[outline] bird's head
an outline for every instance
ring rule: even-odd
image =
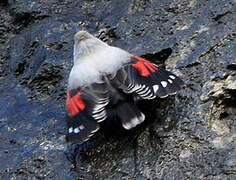
[[[89,39],[93,39],[94,38],[89,32],[85,31],[80,31],[76,33],[74,37],[75,43],[79,43],[78,44],[85,41]]]
[[[74,63],[75,63],[81,59],[82,57],[90,55],[90,54],[95,52],[97,49],[108,45],[106,44],[86,31],[80,31],[76,33],[74,37]]]

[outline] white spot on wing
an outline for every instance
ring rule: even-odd
[[[153,88],[155,94],[159,88],[159,86],[158,85],[154,85]]]
[[[84,130],[82,129],[86,128],[82,125],[80,125],[79,128],[80,130]]]
[[[167,82],[165,81],[161,81],[162,86],[165,88],[167,86]]]
[[[73,131],[73,127],[70,127],[69,129],[69,133],[72,133]]]
[[[171,75],[169,75],[170,78],[174,80],[175,78],[175,76]]]
[[[172,84],[174,82],[170,79],[168,79],[168,82]]]
[[[78,127],[74,129],[74,133],[76,133],[76,134],[80,132],[79,128]]]

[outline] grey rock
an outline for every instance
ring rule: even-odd
[[[60,1],[53,0],[49,1],[15,1],[9,0],[0,2],[0,165],[0,179],[168,179],[236,179],[235,161],[236,113],[236,75],[235,2],[231,0],[217,1],[194,0],[142,1],[121,0],[107,1],[66,0]],[[91,151],[83,166],[84,172],[77,172],[71,163],[66,157],[67,147],[65,139],[66,128],[65,119],[65,98],[68,74],[72,65],[73,36],[77,30],[86,29],[110,44],[127,50],[132,53],[144,56],[179,75],[185,82],[185,88],[174,97],[161,102],[160,117],[154,125],[156,131],[159,136],[159,143],[155,141],[150,144],[148,131],[144,131],[138,139],[137,158],[137,172],[134,171],[133,150],[128,138],[120,142],[107,143],[98,148]]]

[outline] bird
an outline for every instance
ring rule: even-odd
[[[141,57],[132,54],[118,47],[111,46],[86,31],[82,30],[74,34],[73,66],[70,72],[69,77],[66,102],[66,113],[67,133],[66,137],[69,142],[79,145],[89,141],[100,130],[103,123],[105,122],[109,123],[117,120],[124,131],[128,131],[147,121],[146,116],[138,106],[138,102],[144,100],[148,102],[158,98],[164,98],[170,95],[175,95],[181,89],[183,82],[178,76]]]

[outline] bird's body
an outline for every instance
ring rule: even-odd
[[[67,139],[73,143],[82,144],[91,138],[101,127],[103,123],[108,124],[114,120],[118,123],[126,130],[130,130],[146,120],[145,115],[139,107],[138,102],[143,100],[148,101],[158,97],[162,98],[176,93],[180,88],[183,83],[176,75],[159,67],[152,63],[140,57],[131,54],[126,51],[119,48],[110,46],[85,31],[81,31],[75,34],[74,57],[74,65],[70,73],[68,86],[66,108],[67,106],[67,118],[68,132]]]
[[[96,49],[96,53],[92,53],[88,55],[83,57],[79,57],[79,62],[74,65],[70,74],[69,81],[69,85],[68,90],[73,89],[78,87],[79,86],[84,86],[89,85],[96,82],[98,83],[103,81],[100,78],[105,74],[115,74],[120,67],[124,64],[128,62],[126,61],[131,58],[132,55],[127,52],[115,47],[108,46],[104,46],[104,47]],[[106,54],[109,53],[109,56]]]

